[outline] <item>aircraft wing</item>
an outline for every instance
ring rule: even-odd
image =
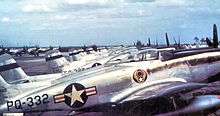
[[[172,83],[165,83],[160,85],[156,85],[159,87],[155,87],[153,86],[152,88],[148,87],[144,87],[144,88],[135,92],[129,96],[124,99],[121,100],[120,103],[134,101],[142,100],[146,100],[150,98],[164,97],[168,97],[176,95],[176,94],[189,92],[196,89],[199,89],[206,86],[206,84],[194,83],[185,83],[179,82],[176,82]],[[150,89],[152,90],[149,90]]]
[[[85,109],[84,108],[82,112],[118,112],[128,113],[130,116],[132,112],[135,113],[142,111],[141,112],[140,114],[152,114],[163,113],[174,110],[178,107],[173,106],[173,103],[175,103],[172,98],[177,97],[175,96],[181,97],[180,94],[183,94],[189,92],[193,90],[199,89],[204,87],[208,85],[204,84],[196,83],[174,82],[169,83],[162,83],[158,85],[147,86],[146,84],[140,85],[136,87],[132,87],[124,90],[112,96],[111,96],[110,100],[111,102],[110,103],[102,104]],[[192,98],[186,98],[187,100]],[[134,114],[137,115],[139,114]]]

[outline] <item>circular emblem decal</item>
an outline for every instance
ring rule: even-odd
[[[83,85],[76,83],[75,83],[68,85],[64,90],[63,94],[64,94],[65,99],[65,103],[69,106],[73,108],[78,108],[83,106],[86,102],[88,98],[88,96],[86,94],[85,87]]]
[[[143,70],[139,69],[135,71],[133,75],[133,80],[138,83],[142,83],[146,81],[147,77],[147,73]]]

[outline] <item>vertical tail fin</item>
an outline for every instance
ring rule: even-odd
[[[156,43],[155,43],[157,47],[158,45],[158,39],[156,37]]]
[[[151,41],[149,37],[148,40],[148,46],[151,46]]]
[[[213,47],[213,44],[207,36],[206,38],[206,42],[209,47]]]
[[[173,37],[174,45],[178,45],[176,40],[175,37]]]
[[[168,34],[166,32],[165,36],[166,34],[166,42],[168,48],[170,46],[169,37],[168,39]]]
[[[180,36],[178,38],[178,47],[180,48],[181,47],[181,43]]]
[[[218,35],[217,28],[216,24],[214,24],[213,29],[213,46],[214,48],[218,48],[219,43],[218,42]]]
[[[53,73],[57,72],[61,72],[63,71],[63,67],[67,65],[69,65],[69,63],[65,57],[57,50],[51,50],[47,52],[45,56],[46,62],[47,62],[49,67]]]
[[[23,70],[16,62],[9,54],[4,54],[0,55],[0,73],[4,80],[8,83],[10,83],[14,81],[22,79],[27,78],[27,76],[25,72]]]
[[[219,43],[218,40],[218,35],[217,28],[216,24],[214,24],[213,29],[213,42],[210,42],[212,41],[208,38],[206,38],[207,45],[210,47],[217,48],[218,48]]]

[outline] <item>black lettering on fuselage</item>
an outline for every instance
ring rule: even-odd
[[[7,101],[7,106],[8,112],[12,106],[13,108],[13,102],[11,101]]]

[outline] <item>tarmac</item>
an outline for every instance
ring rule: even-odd
[[[37,75],[49,74],[49,68],[44,58],[45,57],[35,57],[29,56],[31,57],[14,57],[17,62],[18,65],[21,66],[21,67],[27,74],[28,75],[32,76]]]

